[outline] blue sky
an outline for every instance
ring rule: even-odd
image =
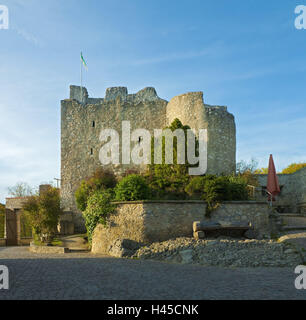
[[[303,1],[224,0],[216,1],[190,0],[168,1],[118,0],[107,1],[101,0],[0,0],[0,4],[8,6],[10,17],[9,30],[0,30],[0,202],[7,196],[7,188],[19,181],[25,181],[34,186],[60,176],[60,100],[68,97],[70,84],[79,84],[79,54],[82,49],[89,68],[84,77],[84,83],[92,97],[103,97],[106,88],[113,86],[127,86],[131,94],[147,86],[154,86],[160,97],[168,100],[176,95],[191,91],[203,91],[205,103],[226,105],[235,116],[237,128],[237,160],[249,160],[253,157],[259,161],[259,166],[267,166],[269,154],[273,154],[278,171],[293,162],[306,162],[306,30],[297,30],[294,26],[295,14],[293,9]]]

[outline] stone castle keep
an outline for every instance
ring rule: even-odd
[[[171,124],[176,117],[185,125],[189,125],[193,129],[207,129],[208,135],[207,153],[208,151],[207,173],[216,174],[228,174],[234,172],[236,167],[236,129],[234,116],[227,111],[227,107],[221,106],[213,106],[204,104],[202,92],[192,92],[174,97],[170,102],[159,98],[154,88],[146,88],[134,94],[128,94],[127,88],[121,87],[107,88],[105,98],[89,98],[87,89],[76,86],[70,86],[70,98],[61,101],[61,186],[62,207],[66,211],[73,212],[73,221],[77,231],[83,231],[83,225],[82,216],[76,208],[74,194],[81,180],[91,175],[101,164],[99,160],[99,151],[103,144],[99,140],[99,136],[102,129],[116,129],[120,134],[122,121],[126,120],[131,122],[131,130],[142,128],[149,130],[153,136],[153,129],[162,129]],[[118,175],[131,166],[116,165],[111,167]]]

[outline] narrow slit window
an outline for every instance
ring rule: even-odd
[[[95,128],[95,121],[92,121],[92,127]]]
[[[90,153],[92,156],[93,154],[93,148],[91,148]]]

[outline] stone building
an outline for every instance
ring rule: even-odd
[[[26,228],[26,221],[25,221],[22,209],[24,203],[29,197],[15,197],[13,198],[6,198],[5,213],[5,240],[4,244],[8,246],[28,245],[32,239],[32,233],[28,225]]]
[[[26,220],[22,209],[24,204],[30,197],[26,196],[24,197],[10,197],[6,198],[5,210],[4,237],[6,239],[0,239],[0,246],[3,245],[13,246],[16,245],[28,245],[32,240],[32,231],[30,226]],[[58,234],[70,234],[74,233],[74,225],[72,222],[72,215],[66,214],[60,217],[58,228]],[[39,186],[39,194],[48,190],[52,186],[48,184],[44,184]]]
[[[278,207],[281,212],[293,213],[304,214],[306,213],[306,168],[303,168],[292,174],[277,174],[281,191],[280,193],[276,198],[274,205],[274,207]],[[267,199],[267,195],[265,191],[267,184],[267,174],[261,174],[257,175],[260,187],[260,188],[257,192],[257,199],[262,201]]]
[[[74,194],[81,180],[91,175],[101,164],[99,160],[99,151],[103,144],[99,140],[99,136],[102,129],[116,129],[120,134],[122,121],[127,120],[131,122],[131,130],[142,128],[149,130],[152,135],[154,129],[162,129],[171,124],[176,117],[185,125],[189,125],[193,129],[207,129],[208,138],[207,145],[207,173],[218,174],[229,174],[235,171],[236,165],[236,129],[234,116],[227,111],[227,107],[221,106],[213,106],[203,103],[203,92],[192,92],[174,97],[170,102],[159,98],[154,88],[146,88],[134,94],[128,94],[127,88],[123,87],[110,88],[106,90],[105,98],[90,98],[86,88],[70,86],[70,98],[61,101],[61,189],[62,207],[68,212],[72,212],[76,231],[84,231],[84,225],[81,213],[76,208]],[[115,173],[119,175],[130,166],[126,165],[110,165]]]

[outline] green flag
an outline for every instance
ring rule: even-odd
[[[86,70],[88,70],[88,68],[84,58],[83,59],[82,51],[81,53],[81,60]]]

